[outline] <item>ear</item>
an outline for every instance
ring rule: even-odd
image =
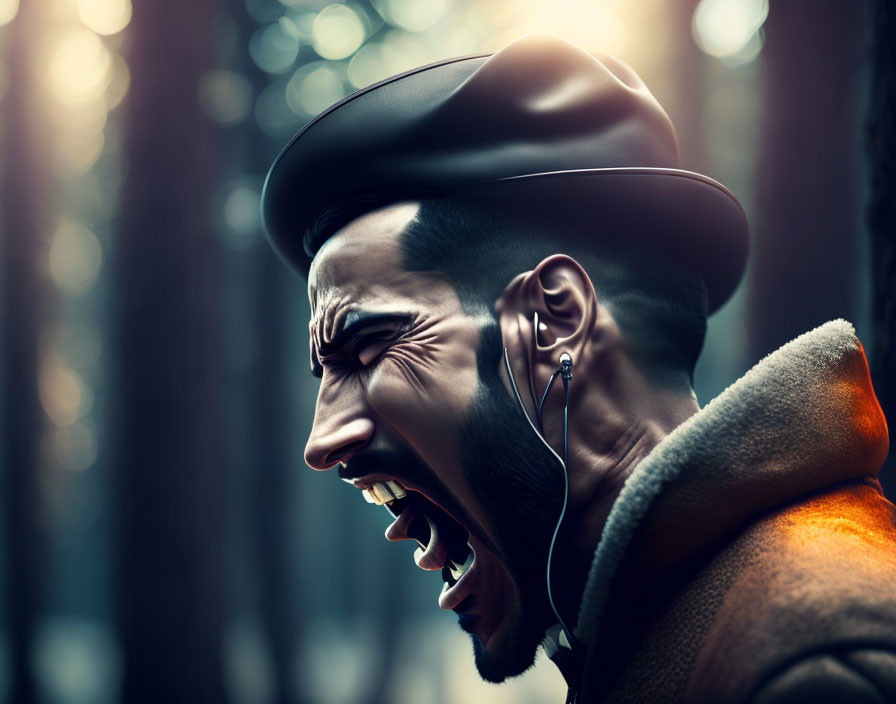
[[[560,356],[566,351],[574,361],[582,360],[585,347],[592,338],[598,317],[598,304],[592,282],[582,267],[568,255],[556,254],[543,260],[532,270],[519,275],[508,284],[497,304],[502,335],[509,355],[514,376],[519,380],[528,378],[530,395],[536,399],[535,387],[543,390],[560,363]]]

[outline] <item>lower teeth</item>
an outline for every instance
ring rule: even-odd
[[[450,560],[448,561],[448,565],[451,576],[455,582],[459,581],[462,576],[469,570],[473,563],[475,556],[473,550],[468,543],[469,550],[465,562],[459,566],[454,562]]]

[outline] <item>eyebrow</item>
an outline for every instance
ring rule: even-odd
[[[359,331],[377,324],[404,321],[409,318],[409,314],[399,313],[393,313],[373,312],[361,310],[352,310],[347,313],[338,329],[330,341],[322,342],[318,349],[312,341],[312,374],[319,376],[321,372],[321,366],[318,360],[322,356],[326,356],[340,349]]]

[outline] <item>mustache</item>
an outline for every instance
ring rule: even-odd
[[[383,474],[411,480],[421,480],[429,474],[429,468],[417,454],[405,447],[400,446],[393,448],[372,448],[352,456],[345,466],[339,465],[337,472],[339,477],[346,480],[351,480],[370,475]]]

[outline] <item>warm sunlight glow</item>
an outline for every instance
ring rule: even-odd
[[[7,24],[15,18],[19,7],[19,0],[0,0],[0,26]]]
[[[412,32],[419,32],[429,28],[440,19],[446,8],[446,0],[428,0],[424,3],[417,0],[375,0],[373,4],[384,19],[391,24],[401,29]]]
[[[127,26],[131,19],[132,9],[130,0],[78,0],[77,11],[80,19],[86,27],[101,35],[111,35],[120,32]]]
[[[73,29],[65,32],[50,57],[47,77],[52,94],[63,103],[76,103],[88,100],[103,93],[111,80],[112,56],[98,36],[93,32],[86,29]]]
[[[130,72],[126,62],[122,57],[116,54],[113,58],[112,72],[111,79],[104,95],[106,109],[111,110],[117,107],[124,98],[127,93],[130,86]]]
[[[745,54],[745,59],[752,60],[758,52],[762,41],[757,35],[768,14],[768,0],[701,0],[695,12],[693,20],[693,34],[696,42],[705,53],[721,58],[732,57]]]

